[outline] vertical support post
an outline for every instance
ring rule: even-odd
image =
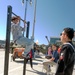
[[[10,43],[10,37],[11,25],[11,20],[12,8],[11,6],[8,6],[7,17],[7,23],[6,36],[6,40],[5,53],[5,57],[4,70],[4,75],[8,75],[8,69],[9,59],[9,55]]]
[[[28,38],[29,36],[29,32],[30,22],[28,20],[27,25],[26,37]],[[23,75],[26,75],[26,58],[24,58],[24,64],[23,71]]]
[[[28,2],[27,4],[28,0],[26,0],[25,12],[24,16],[24,20],[26,21],[27,11],[27,6]],[[26,31],[23,31],[23,37],[25,32]],[[24,29],[25,27],[25,23],[24,24]]]
[[[28,20],[27,24],[27,28],[26,35],[27,39],[29,36],[29,29],[30,25],[29,27],[30,23]]]

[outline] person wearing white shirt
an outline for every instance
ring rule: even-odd
[[[25,50],[24,54],[27,54],[31,49],[32,47],[33,49],[34,41],[33,39],[28,39],[30,38],[23,37],[23,33],[24,27],[23,29],[20,25],[20,17],[12,17],[11,22],[11,30],[13,38],[13,41],[17,43],[16,44],[22,45],[22,46],[26,47]]]

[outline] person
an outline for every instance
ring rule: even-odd
[[[52,49],[49,45],[48,50],[48,56],[52,56]]]
[[[73,44],[72,41],[72,40],[74,36],[74,29],[72,28],[66,27],[68,28],[64,28],[60,36],[61,40],[61,41],[63,44],[61,48],[61,50],[58,63],[57,69],[55,75],[72,75],[73,71],[74,63],[74,59],[71,58],[74,52],[74,48],[75,49]]]
[[[11,30],[13,38],[13,41],[18,44],[24,46],[22,47],[26,47],[24,53],[25,56],[31,49],[32,48],[33,48],[34,43],[34,39],[33,38],[29,39],[30,38],[23,37],[23,34],[24,28],[20,26],[20,17],[19,16],[15,17],[17,16],[13,16],[11,20]],[[25,23],[27,22],[25,21],[24,21]]]
[[[32,59],[33,55],[32,57],[32,48],[29,53],[26,55],[27,59],[26,58],[26,63],[27,63],[29,59],[30,61],[31,68],[33,68]]]
[[[48,47],[47,56],[46,54],[45,58],[50,59],[52,56],[52,47],[50,46]]]
[[[34,44],[34,53],[33,57],[35,60],[37,53],[39,56],[39,47],[35,42]]]
[[[60,55],[62,45],[61,44],[58,48],[58,52]]]
[[[22,31],[24,30],[20,25],[20,17],[17,17],[13,16],[11,20],[11,30],[14,43],[18,38],[18,37],[22,36]]]
[[[47,73],[48,74],[50,74],[51,69],[50,68],[51,65],[56,65],[56,64],[58,60],[59,55],[57,51],[57,46],[58,45],[54,44],[52,46],[53,53],[51,58],[49,59],[48,60],[48,61],[43,62],[43,66]]]

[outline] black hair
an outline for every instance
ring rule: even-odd
[[[74,36],[74,29],[72,28],[66,27],[68,28],[65,28],[63,29],[66,34],[71,41]]]
[[[53,44],[51,45],[57,47],[57,44]]]

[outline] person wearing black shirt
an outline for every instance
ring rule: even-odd
[[[57,68],[56,73],[55,75],[72,75],[74,66],[74,59],[71,58],[74,52],[75,48],[72,42],[72,40],[74,36],[74,32],[73,28],[64,28],[60,36],[61,40],[62,44],[63,43],[60,54]]]

